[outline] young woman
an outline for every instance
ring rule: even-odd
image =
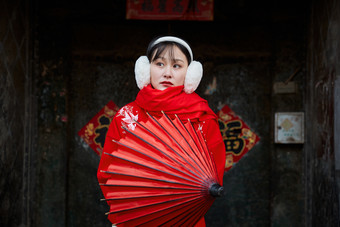
[[[121,126],[123,125],[133,130],[136,125],[133,120],[140,121],[145,121],[148,117],[146,112],[157,118],[162,116],[162,110],[171,118],[176,114],[185,123],[189,118],[195,129],[200,129],[207,143],[209,151],[212,152],[215,160],[220,180],[222,183],[225,164],[225,149],[224,145],[217,121],[217,117],[209,107],[207,102],[194,92],[199,85],[202,75],[202,65],[198,62],[193,60],[193,55],[190,46],[183,40],[179,38],[171,36],[164,36],[151,41],[147,50],[147,56],[142,56],[136,61],[135,70],[136,81],[140,90],[135,101],[121,108],[112,121],[106,136],[106,140],[97,175],[100,183],[105,183],[109,176],[99,170],[107,169],[112,157],[104,154],[105,152],[110,153],[114,150],[117,145],[112,140],[118,140],[124,136],[124,131]],[[204,217],[195,226],[205,226]],[[102,187],[102,191],[106,190]]]

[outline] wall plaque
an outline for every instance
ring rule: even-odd
[[[275,113],[275,143],[290,144],[295,144],[304,143],[304,113],[302,112],[282,112],[278,113]]]

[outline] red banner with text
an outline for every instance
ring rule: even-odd
[[[126,19],[151,20],[189,20],[208,21],[212,21],[214,14],[213,15],[214,1],[212,0],[127,0],[126,15]]]

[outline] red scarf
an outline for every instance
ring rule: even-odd
[[[170,115],[177,114],[181,120],[185,121],[189,119],[193,122],[199,121],[203,121],[209,119],[217,119],[217,117],[213,111],[209,108],[207,101],[203,99],[195,93],[187,94],[183,91],[184,86],[180,86],[170,87],[164,90],[153,89],[151,85],[146,86],[138,94],[136,98],[136,104],[146,111],[155,116],[159,116],[161,115],[160,111],[164,111],[166,114]]]

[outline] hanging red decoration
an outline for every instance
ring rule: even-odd
[[[80,130],[79,130],[78,134],[95,152],[99,155],[103,154],[102,153],[103,148],[107,131],[111,121],[116,113],[119,109],[113,101],[109,101],[87,124]]]
[[[253,148],[260,139],[248,126],[239,116],[237,116],[226,104],[218,113],[220,129],[225,144],[226,152],[226,162],[225,171],[227,171],[233,167],[249,150]]]

